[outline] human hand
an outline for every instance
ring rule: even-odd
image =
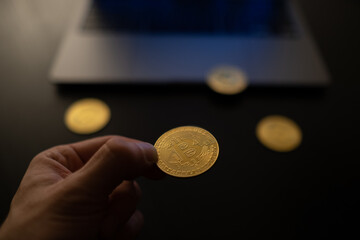
[[[140,176],[156,179],[163,177],[163,173],[156,167],[157,155],[155,148],[150,144],[136,140],[118,136],[105,136],[71,144],[58,146],[47,150],[37,155],[31,162],[12,201],[8,217],[0,229],[0,240],[19,240],[24,239],[29,240],[70,239],[132,239],[136,237],[142,227],[143,219],[141,212],[135,209],[140,197],[140,188],[134,179]]]

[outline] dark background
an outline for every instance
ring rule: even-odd
[[[360,2],[356,0],[301,0],[301,6],[312,33],[332,77],[332,84],[325,88],[267,88],[251,87],[240,95],[229,97],[221,96],[212,92],[204,85],[158,86],[134,86],[128,85],[106,86],[57,86],[49,83],[48,72],[67,25],[73,4],[71,0],[0,0],[0,9],[0,221],[6,217],[10,202],[31,159],[41,151],[55,145],[72,142],[106,134],[118,134],[154,143],[161,134],[174,127],[185,125],[198,125],[210,131],[218,140],[220,147],[220,156],[213,168],[203,175],[188,179],[167,178],[159,182],[140,178],[139,182],[143,190],[143,198],[139,207],[145,215],[146,224],[139,239],[203,239],[207,237],[224,237],[243,239],[358,239],[359,194],[360,180],[359,175],[360,103],[359,56]],[[101,132],[88,136],[79,136],[68,131],[63,122],[63,113],[70,104],[83,97],[97,97],[108,103],[112,111],[112,121]],[[283,114],[295,120],[302,128],[304,137],[302,145],[293,152],[285,153],[272,152],[261,145],[254,134],[257,121],[270,114]]]

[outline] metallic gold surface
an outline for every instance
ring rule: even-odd
[[[73,132],[80,134],[89,134],[94,133],[102,129],[109,122],[111,114],[109,107],[102,101],[98,99],[91,98],[88,98],[77,101],[70,106],[67,110],[64,117],[65,125]]]
[[[262,119],[258,124],[256,130],[256,135],[260,142],[265,146],[270,149],[274,151],[283,152],[288,152],[293,150],[297,148],[300,144],[302,140],[302,132],[299,126],[292,120],[284,116],[278,115],[271,115]]]
[[[229,66],[222,66],[214,69],[208,74],[207,79],[207,83],[210,88],[214,91],[221,94],[228,95],[232,95],[237,94],[243,91],[247,88],[248,84],[247,78],[245,74],[239,69],[235,67]]]
[[[155,146],[157,150],[159,158],[157,165],[161,170],[170,175],[177,177],[191,177],[199,175],[211,168],[218,158],[219,152],[219,146],[217,141],[214,136],[207,131],[201,128],[192,126],[185,126],[172,129],[165,133],[156,141]]]

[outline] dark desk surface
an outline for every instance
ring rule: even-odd
[[[358,0],[302,0],[301,4],[308,23],[333,79],[332,84],[325,89],[291,88],[250,88],[240,96],[224,97],[213,93],[205,86],[152,87],[148,86],[103,86],[99,87],[79,86],[59,87],[48,83],[48,71],[71,13],[72,0],[1,0],[0,5],[0,180],[0,221],[5,218],[12,197],[32,157],[41,151],[55,145],[76,141],[99,135],[118,134],[154,143],[161,134],[174,127],[185,125],[197,125],[207,129],[215,135],[219,142],[221,152],[218,161],[210,171],[196,178],[180,179],[169,177],[162,181],[156,182],[141,178],[139,182],[143,190],[143,199],[139,207],[145,215],[146,223],[140,239],[202,239],[209,237],[230,237],[238,239],[321,239],[333,236],[339,239],[350,239],[351,234],[358,234],[356,221],[359,211],[359,135],[360,86],[359,81],[360,5]],[[78,136],[68,131],[63,123],[63,113],[71,103],[83,97],[98,97],[108,103],[113,115],[110,124],[99,133],[89,136]],[[266,149],[257,140],[254,134],[256,124],[263,117],[270,114],[283,114],[297,121],[303,130],[304,140],[299,148],[289,153],[277,153]]]

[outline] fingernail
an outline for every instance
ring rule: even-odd
[[[147,161],[151,163],[157,163],[158,160],[158,156],[157,151],[153,145],[149,143],[143,142],[139,142],[141,143],[137,143],[140,148],[142,149],[144,154]]]

